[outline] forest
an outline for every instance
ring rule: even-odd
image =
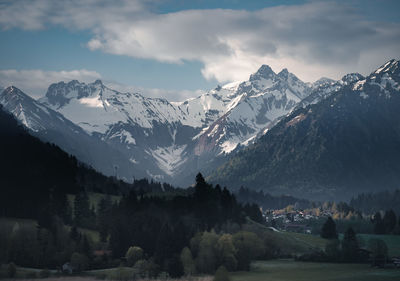
[[[194,185],[186,189],[176,188],[168,184],[142,179],[127,183],[112,177],[106,177],[69,155],[53,144],[45,143],[29,134],[15,119],[0,108],[0,147],[3,159],[0,168],[2,172],[0,196],[0,263],[9,265],[7,270],[12,274],[15,266],[54,270],[60,273],[79,273],[88,270],[114,268],[122,266],[133,268],[134,278],[167,276],[175,277],[251,270],[250,263],[256,259],[264,260],[280,257],[293,257],[305,261],[367,262],[365,258],[358,254],[361,247],[353,230],[342,223],[344,219],[359,218],[363,215],[353,207],[372,197],[364,195],[352,200],[350,204],[329,202],[318,203],[287,196],[276,197],[262,191],[256,192],[242,187],[235,195],[226,187],[209,184],[200,173],[196,176]],[[334,237],[322,237],[332,241],[318,251],[303,242],[296,241],[270,230],[261,210],[285,208],[290,211],[299,208],[332,213],[335,219]],[[376,213],[370,223],[377,234],[398,234],[396,213],[388,210],[385,214]],[[336,224],[345,233],[342,242],[338,242]],[[351,248],[352,253],[346,252],[347,246]],[[324,226],[317,231],[324,233]],[[332,259],[331,253],[339,255]],[[49,274],[44,271],[41,278]]]

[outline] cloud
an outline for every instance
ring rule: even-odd
[[[36,99],[44,96],[50,84],[62,81],[67,82],[73,80],[79,80],[80,82],[91,83],[98,79],[102,78],[100,74],[94,71],[87,70],[57,71],[29,70],[21,70],[9,69],[7,70],[0,70],[0,87],[6,88],[7,87],[13,85],[19,88],[29,95]],[[169,101],[180,101],[201,95],[204,91],[198,90],[191,91],[187,90],[169,90],[153,88],[147,88],[125,85],[114,81],[104,80],[103,83],[110,88],[122,92],[133,92],[142,94],[143,96],[155,98],[165,98]]]
[[[20,70],[11,69],[7,70],[0,70],[0,85],[5,88],[9,86],[13,85],[19,88],[28,94],[35,98],[39,98],[45,94],[49,85],[56,82],[63,81],[78,80],[82,82],[92,82],[97,79],[102,78],[100,74],[94,71],[85,70],[85,69],[80,70],[64,71],[54,71],[32,70]]]
[[[186,61],[199,61],[203,63],[202,73],[205,78],[210,79],[214,78],[221,82],[244,80],[262,64],[269,64],[276,72],[285,67],[305,81],[311,81],[323,76],[338,78],[346,73],[357,71],[366,74],[390,58],[399,58],[400,40],[400,23],[369,22],[353,8],[342,2],[310,2],[301,5],[279,6],[253,11],[217,9],[211,10],[185,10],[173,13],[161,14],[152,13],[149,6],[153,1],[130,1],[126,0],[112,1],[79,0],[62,1],[40,0],[13,0],[0,6],[0,25],[4,28],[40,29],[49,26],[58,25],[72,29],[91,31],[93,35],[87,45],[90,50],[99,50],[111,54],[150,59],[168,63],[182,63]]]
[[[187,99],[197,97],[204,93],[204,91],[199,89],[197,90],[173,90],[154,88],[148,88],[125,85],[117,82],[111,81],[104,81],[105,85],[110,88],[123,93],[127,92],[134,93],[138,93],[146,97],[155,98],[164,98],[171,102],[178,102],[183,101]]]

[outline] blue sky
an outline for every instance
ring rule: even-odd
[[[231,81],[244,80],[262,64],[269,64],[276,72],[286,67],[305,81],[313,81],[324,75],[336,79],[349,72],[358,72],[366,74],[390,58],[400,58],[400,1],[390,0],[374,1],[370,0],[338,1],[277,1],[201,0],[186,1],[180,0],[88,1],[15,0],[0,2],[0,85],[4,87],[13,84],[35,97],[43,95],[49,84],[61,80],[77,79],[87,82],[100,78],[111,86],[120,90],[135,91],[151,96],[161,96],[173,100],[181,100],[199,94],[199,90],[206,90]]]

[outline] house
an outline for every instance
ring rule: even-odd
[[[398,268],[400,268],[400,257],[395,257],[391,259],[393,260],[392,261],[394,265]]]
[[[69,262],[68,262],[64,264],[63,264],[62,268],[62,272],[65,274],[71,274],[73,273],[73,269]]]

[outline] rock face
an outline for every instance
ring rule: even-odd
[[[344,199],[359,192],[398,188],[400,177],[400,120],[398,111],[400,107],[400,72],[399,61],[391,60],[365,78],[358,74],[347,75],[340,81],[335,82],[329,81],[316,86],[309,96],[305,99],[288,115],[283,118],[254,144],[239,152],[212,174],[210,180],[234,187],[246,186],[256,189],[263,189],[273,193],[286,194],[317,199]]]

